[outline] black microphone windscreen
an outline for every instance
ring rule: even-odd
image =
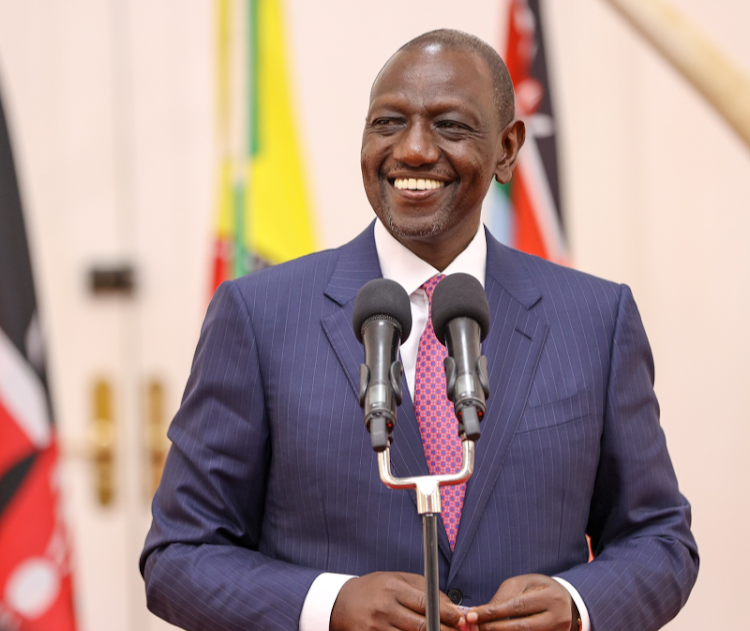
[[[434,289],[432,301],[432,321],[436,336],[441,343],[445,345],[445,337],[448,323],[456,318],[463,317],[470,318],[479,324],[481,332],[480,339],[484,340],[489,330],[490,312],[485,290],[476,278],[468,274],[457,273],[446,276]]]
[[[406,340],[410,333],[412,322],[410,301],[408,295],[401,285],[394,281],[380,278],[370,281],[361,288],[356,296],[352,321],[355,334],[358,340],[362,343],[362,327],[366,320],[374,316],[382,315],[391,317],[399,323],[402,331],[401,340]]]

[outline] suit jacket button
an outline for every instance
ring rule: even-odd
[[[460,589],[456,588],[452,588],[448,590],[447,595],[453,604],[457,605],[461,604],[463,599],[463,595]]]

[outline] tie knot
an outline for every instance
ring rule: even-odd
[[[438,274],[429,279],[420,286],[427,294],[430,306],[432,302],[432,298],[434,290],[437,285],[445,276],[444,274]]]

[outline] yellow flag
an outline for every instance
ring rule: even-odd
[[[219,186],[214,276],[214,288],[225,279],[247,273],[257,267],[282,262],[311,252],[315,247],[311,208],[305,177],[289,79],[281,0],[218,0],[217,103],[220,153]]]

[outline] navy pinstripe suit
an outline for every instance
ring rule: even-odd
[[[296,629],[307,589],[321,571],[361,574],[383,569],[422,573],[420,521],[411,492],[388,490],[380,481],[356,395],[363,350],[351,328],[352,305],[360,286],[380,273],[371,227],[344,247],[311,255],[222,285],[209,308],[183,402],[169,432],[173,444],[153,507],[154,521],[141,561],[151,610],[185,628],[207,630]],[[576,587],[586,602],[595,631],[657,629],[677,613],[695,581],[698,563],[695,544],[689,529],[690,507],[679,492],[658,420],[650,349],[629,289],[508,249],[489,236],[486,287],[492,315],[491,330],[482,348],[488,358],[491,392],[475,473],[469,482],[455,552],[440,527],[440,589],[460,588],[467,606],[487,603],[505,578],[531,572],[562,576]],[[409,394],[400,410],[391,460],[396,475],[428,473]],[[591,536],[597,559],[589,565],[585,533]]]

